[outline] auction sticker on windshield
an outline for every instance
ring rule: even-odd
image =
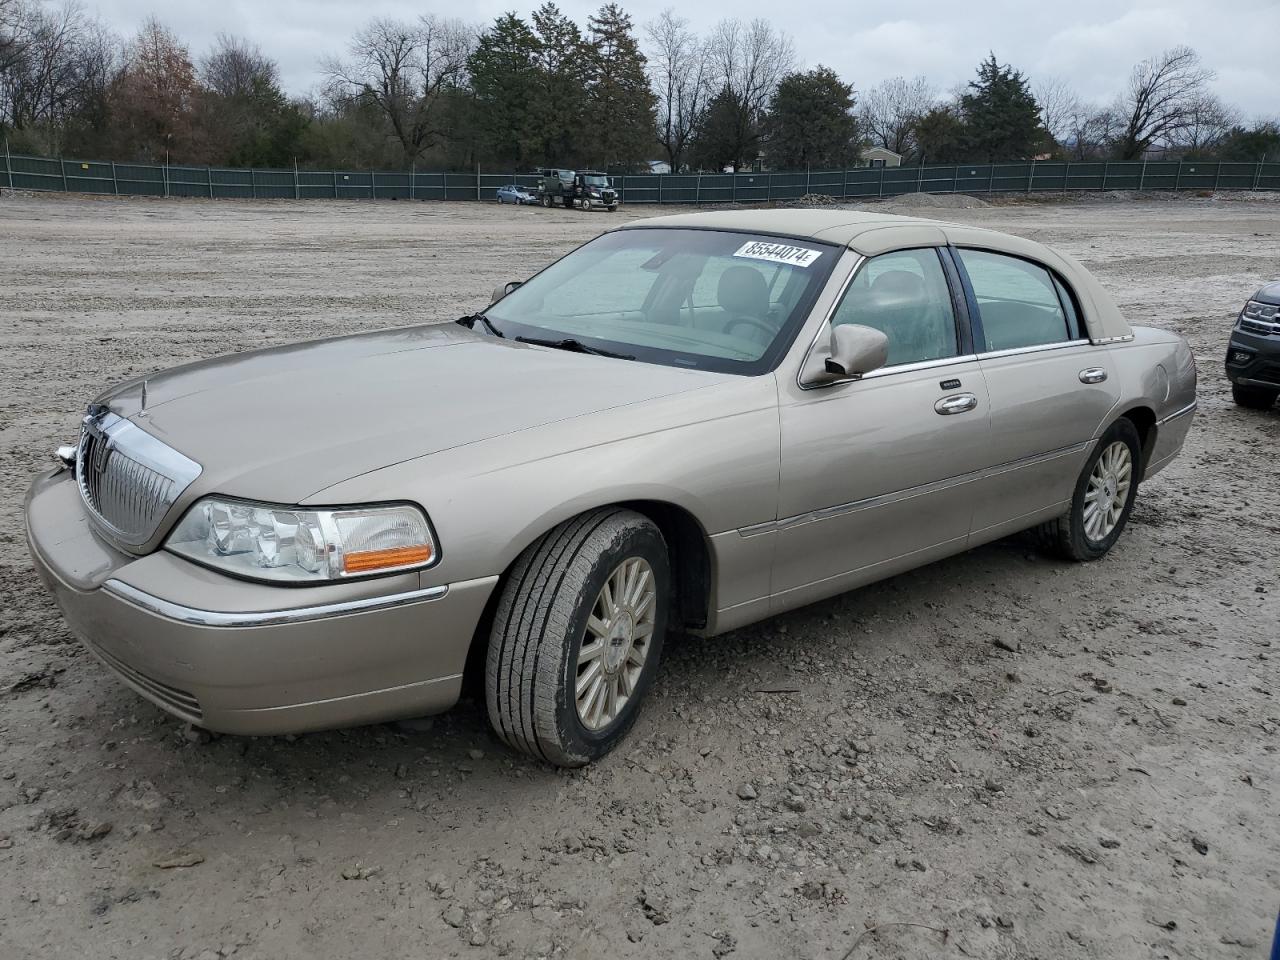
[[[780,243],[760,241],[752,241],[745,244],[734,253],[735,257],[748,258],[807,268],[822,255],[822,251]]]

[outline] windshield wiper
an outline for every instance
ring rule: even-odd
[[[469,329],[474,329],[477,320],[484,325],[492,334],[500,338],[505,338],[505,334],[498,328],[482,313],[476,314],[460,318],[455,322]]]
[[[632,355],[628,355],[590,346],[574,338],[551,339],[531,338],[517,336],[516,341],[533,345],[544,346],[557,349],[618,359],[631,360],[636,358]]]

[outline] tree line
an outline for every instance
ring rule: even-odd
[[[429,14],[412,21],[378,18],[364,24],[341,50],[319,61],[323,82],[304,97],[282,90],[278,65],[250,40],[224,33],[199,57],[155,17],[147,20],[133,37],[119,38],[74,0],[58,5],[30,0],[0,0],[0,128],[13,152],[228,166],[409,167],[526,171],[541,166],[593,167],[614,172],[645,170],[657,159],[676,170],[837,168],[856,164],[864,147],[877,145],[902,155],[904,164],[1062,159],[1216,158],[1249,161],[1280,159],[1280,126],[1275,118],[1247,120],[1210,90],[1214,75],[1189,46],[1165,50],[1135,65],[1125,87],[1104,105],[1085,101],[1061,78],[1032,79],[991,53],[978,65],[972,81],[944,95],[924,77],[893,77],[860,92],[830,66],[802,66],[790,37],[766,20],[725,19],[701,36],[671,9],[639,26],[618,3],[607,2],[580,26],[549,0],[525,18],[510,12],[483,27]]]

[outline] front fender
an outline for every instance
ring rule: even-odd
[[[709,535],[776,518],[779,451],[776,388],[772,377],[735,379],[716,388],[602,412],[461,447],[392,466],[334,485],[308,498],[308,503],[351,503],[409,499],[427,509],[439,539],[441,562],[423,574],[423,586],[501,574],[529,544],[559,523],[585,510],[614,503],[642,500],[672,504],[689,512]]]

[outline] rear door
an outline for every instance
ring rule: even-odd
[[[783,609],[844,590],[963,547],[969,532],[973,505],[970,482],[987,460],[989,401],[982,374],[971,348],[962,292],[948,262],[936,247],[887,252],[862,264],[832,315],[831,324],[854,323],[880,328],[889,338],[888,365],[860,379],[805,390],[793,380],[780,382],[781,465],[779,514],[773,583],[774,609]]]
[[[993,250],[962,246],[951,248],[969,297],[976,349],[990,398],[991,468],[982,479],[975,504],[973,539],[985,541],[1065,509],[1095,433],[1119,400],[1119,382],[1107,349],[1092,345],[1084,334],[1077,298],[1062,279],[1038,262]]]

